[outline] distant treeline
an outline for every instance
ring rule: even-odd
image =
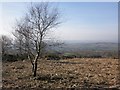
[[[65,53],[50,53],[45,56],[47,60],[53,60],[66,59],[79,58],[109,58],[118,59],[118,53],[116,52],[111,51],[107,52],[109,51],[105,52],[100,52],[98,53],[90,51],[92,52],[89,51],[88,53],[87,51],[85,52],[80,51],[82,52],[79,52],[75,53],[71,52],[67,53],[69,52]]]
[[[92,52],[90,53],[91,52],[87,53],[89,52],[84,53],[86,52],[82,53],[83,52],[77,53],[60,53],[56,52],[58,53],[54,52],[50,53],[51,52],[47,52],[46,54],[42,56],[44,58],[42,59],[51,60],[55,60],[66,59],[81,58],[109,58],[118,59],[118,54],[114,52],[104,52],[94,53]],[[4,54],[2,57],[3,61],[12,61],[10,62],[15,61],[28,59],[27,54],[21,54],[23,55],[15,54]]]

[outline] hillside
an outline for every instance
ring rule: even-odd
[[[19,89],[39,88],[82,88],[86,87],[107,88],[118,88],[118,72],[119,74],[118,69],[119,62],[118,64],[118,59],[97,59],[85,58],[87,59],[81,58],[76,58],[76,59],[58,60],[60,61],[48,60],[39,60],[38,69],[38,76],[35,78],[32,77],[31,72],[31,66],[30,61],[26,60],[22,61],[10,62],[3,63],[3,88],[12,89],[14,88]]]

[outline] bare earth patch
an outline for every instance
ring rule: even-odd
[[[31,70],[31,65],[30,61],[26,60],[22,61],[11,62],[3,63],[3,88],[72,88],[91,87],[100,87],[98,88],[106,87],[108,88],[119,87],[118,76],[119,76],[118,67],[119,64],[118,59],[106,59],[100,58],[102,59],[82,58],[75,58],[77,59],[59,60],[58,61],[52,60],[53,61],[45,60],[39,60],[38,65],[37,77],[35,78],[32,77]]]

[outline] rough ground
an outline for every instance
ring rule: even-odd
[[[99,59],[85,58],[87,59],[81,58],[82,59],[75,58],[77,59],[59,60],[58,61],[52,60],[53,61],[45,60],[39,60],[38,65],[37,77],[35,78],[32,77],[31,72],[31,65],[30,61],[26,60],[22,61],[10,62],[3,63],[3,88],[72,88],[91,87],[98,87],[100,88],[105,87],[110,88],[119,87],[118,77],[119,75],[118,68],[119,62],[118,64],[118,59],[105,59],[101,58]]]

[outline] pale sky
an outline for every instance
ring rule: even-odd
[[[59,8],[62,16],[62,20],[63,22],[55,31],[55,36],[56,36],[63,40],[74,40],[87,41],[85,40],[92,41],[117,41],[118,39],[118,3],[116,2],[94,2],[84,2],[86,3],[80,2],[75,2],[77,3],[69,2],[60,2],[56,4]],[[12,35],[10,34],[12,33],[15,21],[15,20],[21,18],[26,13],[28,6],[29,8],[30,3],[14,3],[7,2],[3,3],[0,3],[0,34]]]

